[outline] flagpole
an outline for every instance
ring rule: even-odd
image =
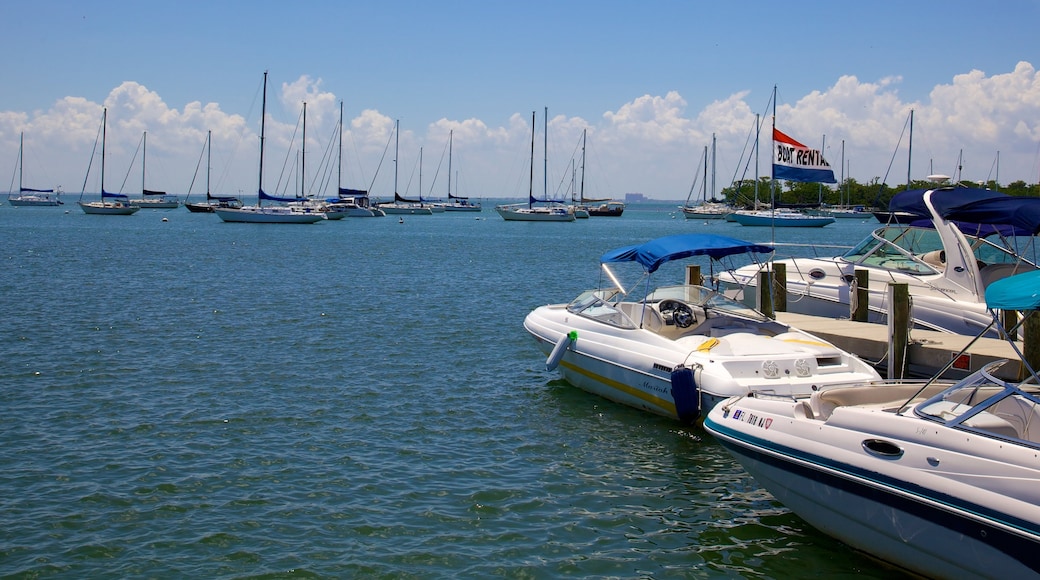
[[[770,198],[771,224],[771,243],[775,243],[775,231],[776,209],[775,195],[776,183],[775,172],[776,156],[775,133],[776,103],[777,87],[778,86],[774,85],[773,102],[772,125],[771,139],[772,145],[771,177]]]

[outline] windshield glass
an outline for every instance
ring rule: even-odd
[[[843,256],[845,260],[858,264],[902,271],[913,274],[935,274],[938,270],[916,256],[938,255],[943,249],[940,237],[935,230],[915,227],[884,227],[874,231],[872,236],[862,242]]]
[[[621,328],[636,328],[637,326],[627,315],[608,301],[619,294],[619,290],[615,288],[607,289],[585,291],[567,306],[567,311]]]

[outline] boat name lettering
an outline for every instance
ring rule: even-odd
[[[736,409],[732,416],[733,419],[758,427],[766,429],[770,428],[772,422],[772,418],[761,417],[753,413],[747,412],[740,409]]]
[[[661,393],[667,393],[668,389],[667,388],[656,383],[652,383],[649,381],[644,381],[642,384],[643,389],[647,391]]]

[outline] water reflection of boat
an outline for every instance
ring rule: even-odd
[[[704,286],[691,284],[651,288],[649,277],[664,263],[693,256],[707,256],[717,261],[731,255],[770,252],[773,248],[720,236],[700,234],[673,235],[606,253],[599,261],[614,287],[585,291],[569,303],[538,307],[527,316],[523,324],[547,356],[547,368],[556,368],[572,385],[605,398],[668,417],[690,421],[717,402],[733,395],[762,391],[777,394],[807,394],[823,385],[858,384],[879,379],[877,373],[861,360],[816,337],[773,320]],[[609,264],[634,261],[643,267],[647,292],[643,298],[630,299]]]

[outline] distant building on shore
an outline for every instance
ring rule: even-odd
[[[644,194],[640,193],[625,193],[625,203],[638,203],[648,201],[648,198]]]

